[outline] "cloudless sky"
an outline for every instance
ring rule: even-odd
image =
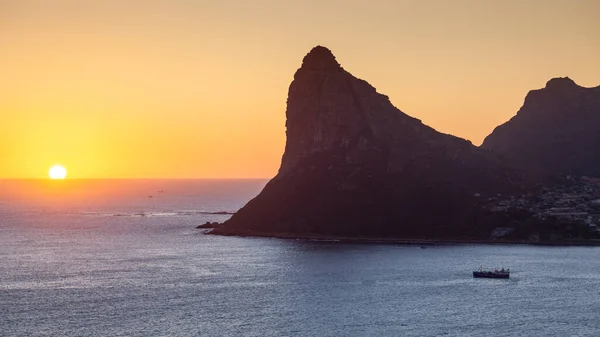
[[[329,47],[345,69],[369,82],[406,113],[441,131],[463,137],[478,145],[493,128],[515,114],[529,90],[540,88],[551,78],[568,76],[583,86],[600,86],[600,1],[592,0],[364,0],[252,0],[193,1],[189,0],[139,0],[55,1],[0,0],[0,178],[42,178],[52,164],[63,163],[72,178],[231,178],[270,177],[277,172],[285,143],[285,106],[288,87],[305,54],[317,44]]]

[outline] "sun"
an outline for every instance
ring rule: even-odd
[[[61,165],[55,165],[50,168],[48,173],[50,178],[50,179],[57,180],[61,180],[66,178],[67,174],[67,170]]]

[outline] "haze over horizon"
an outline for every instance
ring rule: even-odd
[[[479,146],[485,136],[516,113],[529,90],[541,88],[550,78],[567,76],[586,88],[600,85],[600,2],[591,0],[567,1],[389,1],[222,1],[14,1],[0,0],[0,120],[0,178],[46,178],[48,168],[58,162],[69,170],[69,178],[270,178],[277,172],[285,143],[285,112],[288,87],[303,58],[316,44],[330,48],[344,68],[376,87],[379,92],[389,96],[394,106],[441,132],[465,138]]]

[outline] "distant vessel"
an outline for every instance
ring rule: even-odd
[[[477,271],[473,271],[473,277],[476,278],[497,278],[508,279],[510,276],[510,270],[508,269],[504,270],[506,269],[503,268],[499,270],[496,269],[492,271],[485,270],[481,268]]]

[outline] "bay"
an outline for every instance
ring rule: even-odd
[[[517,245],[430,245],[423,248],[417,245],[356,244],[273,239],[208,236],[194,227],[206,221],[221,221],[259,192],[266,180],[225,181],[81,181],[59,186],[37,181],[0,181],[0,336],[421,336],[597,336],[600,330],[600,264],[598,247],[552,247]],[[471,271],[481,266],[511,268],[510,280],[472,279]]]

